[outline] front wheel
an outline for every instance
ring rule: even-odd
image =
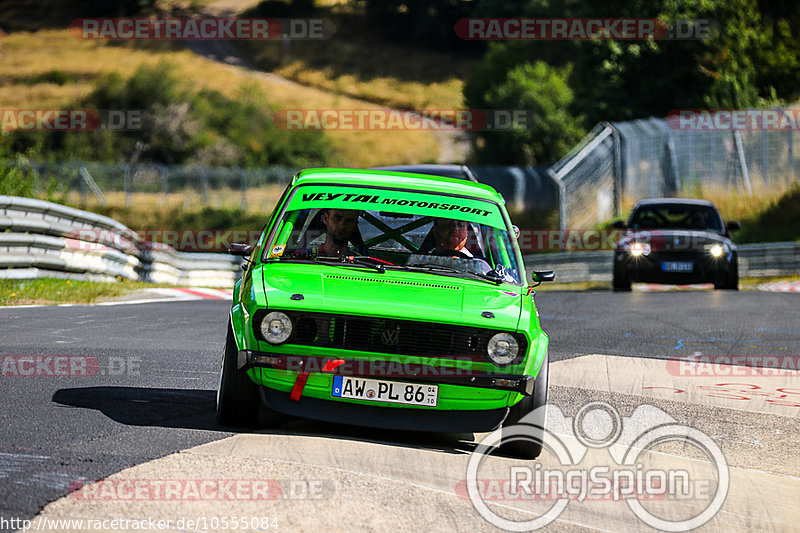
[[[246,372],[240,371],[237,367],[238,351],[230,324],[229,325],[223,355],[217,394],[216,419],[219,424],[225,425],[247,427],[256,427],[259,422],[259,407],[260,401],[258,387],[249,377]]]
[[[714,286],[715,289],[733,290],[737,292],[739,283],[738,266],[737,260],[735,259],[726,275],[720,281],[715,281]]]
[[[525,397],[511,408],[509,414],[503,424],[501,446],[501,450],[510,455],[524,459],[535,459],[541,454],[545,430],[545,408],[547,401],[549,374],[549,358],[546,352],[544,360],[535,381],[533,394]],[[526,438],[520,438],[518,434],[516,440],[511,440],[511,427],[519,423],[530,427],[526,428]]]
[[[631,282],[629,277],[625,274],[623,269],[619,268],[614,268],[613,272],[613,276],[612,287],[614,291],[631,291]]]

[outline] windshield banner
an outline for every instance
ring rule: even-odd
[[[294,194],[287,210],[322,208],[379,211],[421,215],[455,219],[484,224],[505,230],[506,226],[497,204],[483,200],[457,197],[439,194],[393,190],[374,189],[363,187],[329,186],[300,186]]]

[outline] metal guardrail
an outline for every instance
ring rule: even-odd
[[[111,218],[49,202],[20,197],[0,196],[0,279],[26,279],[42,277],[69,277],[73,279],[112,280],[122,277],[127,279],[194,286],[212,286],[231,287],[241,273],[240,259],[227,254],[179,252],[166,245],[146,243],[133,231]],[[556,271],[558,282],[611,281],[613,251],[576,251],[525,256],[525,262],[529,270],[551,269]],[[788,276],[800,274],[800,242],[738,244],[740,277]]]
[[[66,277],[99,281],[110,281],[121,278],[152,282],[194,286],[212,286],[231,287],[240,274],[241,259],[225,254],[179,252],[166,245],[147,243],[133,231],[111,218],[45,201],[11,196],[0,196],[0,279],[28,279],[46,277]]]
[[[526,267],[530,270],[550,269],[556,271],[556,282],[583,282],[587,281],[612,282],[613,251],[579,251],[529,255],[524,257]],[[800,274],[800,242],[779,242],[775,243],[743,244],[737,245],[739,252],[739,277],[791,276]]]

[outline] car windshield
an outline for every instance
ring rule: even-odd
[[[630,225],[631,229],[683,229],[712,231],[724,234],[721,217],[713,207],[701,205],[659,204],[639,206],[632,216]]]
[[[365,203],[385,203],[389,209],[339,209],[342,204],[334,202],[335,207],[305,207],[309,202],[318,205],[322,198],[301,191],[296,193],[281,218],[263,257],[267,261],[321,261],[333,264],[341,262],[342,258],[354,258],[363,264],[382,269],[409,270],[519,284],[521,278],[515,242],[507,231],[498,207],[488,202],[421,193],[414,193],[406,199],[390,198],[384,202],[385,193],[351,195],[351,199],[361,197]]]

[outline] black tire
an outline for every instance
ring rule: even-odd
[[[738,290],[739,281],[738,264],[738,255],[734,255],[726,286],[726,289],[731,290]]]
[[[533,395],[523,397],[521,401],[511,407],[509,414],[503,424],[501,444],[501,452],[522,459],[535,459],[541,454],[545,430],[545,409],[537,409],[546,405],[547,401],[549,374],[549,358],[546,354],[540,371],[535,380]],[[510,441],[511,435],[506,429],[516,424],[524,417],[535,410],[536,414],[533,420],[527,419],[524,423],[530,425],[532,429],[528,433],[532,438],[519,438]],[[505,441],[508,435],[509,440]]]
[[[738,271],[738,262],[735,258],[729,271],[719,282],[715,282],[714,287],[716,289],[731,290],[738,291],[739,278]]]
[[[259,423],[259,413],[260,401],[258,387],[248,376],[245,372],[238,370],[237,365],[238,349],[229,323],[220,372],[220,376],[217,395],[216,418],[218,424],[245,427],[256,427]]]
[[[612,287],[614,291],[631,291],[631,282],[627,275],[623,273],[620,269],[615,268],[613,271]]]

